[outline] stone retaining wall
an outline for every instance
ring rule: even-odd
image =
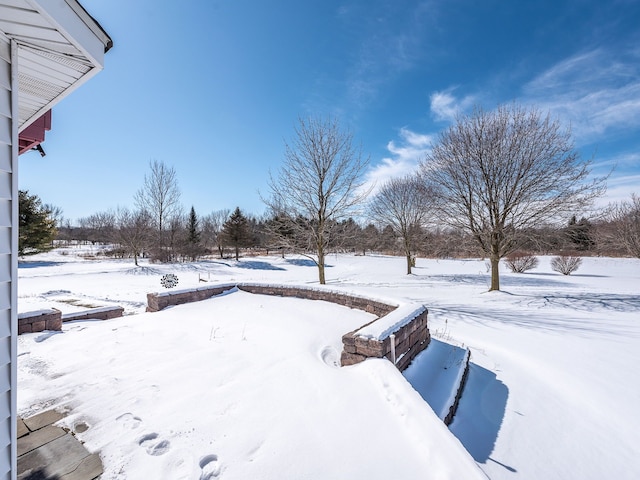
[[[444,419],[445,425],[449,426],[452,422],[458,407],[460,399],[468,377],[469,371],[469,365],[471,353],[467,348],[467,353],[464,361],[465,365],[463,374],[457,389],[453,404],[450,406],[449,411],[447,415]]]
[[[355,296],[333,291],[298,287],[262,285],[252,284],[238,284],[236,288],[251,293],[278,296],[300,298],[310,300],[318,300],[325,301],[360,310],[373,314],[379,317],[386,315],[397,308],[397,306],[386,304],[382,302],[364,297]]]
[[[427,323],[428,309],[422,309],[412,320],[380,339],[367,337],[358,332],[363,329],[363,327],[342,336],[343,350],[341,357],[342,366],[357,364],[369,358],[386,358],[392,361],[391,334],[394,338],[395,348],[395,365],[401,372],[408,366],[416,355],[427,347],[431,339]]]
[[[75,312],[62,315],[62,322],[65,322],[81,320],[107,320],[115,318],[122,317],[124,312],[124,307],[113,306],[111,307],[103,307],[86,310],[79,312]]]
[[[340,359],[343,366],[356,364],[370,357],[392,359],[391,350],[391,335],[395,336],[396,367],[403,371],[418,353],[426,348],[430,340],[427,322],[428,311],[420,305],[411,319],[400,326],[394,332],[393,328],[380,339],[370,338],[358,331],[382,319],[396,310],[398,306],[389,304],[368,298],[329,290],[279,285],[267,285],[241,283],[201,287],[195,289],[158,293],[149,293],[147,297],[148,305],[146,311],[156,312],[169,306],[204,300],[236,288],[249,293],[326,301],[372,313],[379,318],[343,336],[343,351]]]
[[[225,285],[208,286],[193,289],[174,291],[175,292],[152,293],[147,294],[147,312],[157,312],[169,306],[199,301],[204,300],[223,293],[237,287],[235,284],[227,284]]]
[[[106,320],[123,316],[124,309],[118,306],[97,308],[63,315],[60,310],[54,308],[28,312],[18,314],[18,334],[29,333],[37,333],[45,330],[62,331],[62,323],[75,320],[86,320],[91,319]]]
[[[61,331],[62,327],[62,316],[60,310],[53,308],[51,309],[34,311],[18,314],[18,335],[25,333],[35,333],[47,330]]]

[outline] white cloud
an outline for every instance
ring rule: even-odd
[[[640,152],[630,152],[624,152],[609,158],[604,158],[593,163],[592,167],[592,177],[609,175],[607,182],[607,190],[605,194],[595,202],[597,206],[604,206],[613,202],[617,202],[626,201],[630,199],[632,193],[640,194],[640,174],[637,169],[640,164]]]
[[[617,203],[630,200],[632,194],[640,195],[640,174],[634,173],[618,174],[614,171],[608,181],[606,194],[595,201],[596,207],[603,207],[611,203]]]
[[[573,133],[578,143],[591,143],[610,133],[628,132],[640,128],[640,52],[634,51],[619,54],[602,49],[598,49],[573,56],[557,63],[524,86],[525,101],[551,113],[572,126]]]
[[[430,95],[430,107],[433,117],[438,121],[452,122],[455,121],[457,115],[465,112],[473,105],[476,100],[474,96],[467,96],[460,99],[456,98],[453,94],[455,88],[453,87],[444,91],[436,92]]]
[[[346,99],[358,108],[362,108],[377,100],[380,92],[403,74],[422,62],[426,56],[426,38],[432,30],[430,26],[434,23],[434,10],[436,1],[430,0],[424,2],[419,2],[408,9],[398,9],[390,2],[380,2],[364,3],[360,2],[348,2],[337,9],[338,17],[354,38],[354,45],[351,51],[346,51],[353,57],[349,67],[345,72]]]
[[[591,65],[599,62],[602,55],[601,50],[593,50],[593,51],[572,56],[557,63],[536,77],[525,86],[525,90],[531,92],[543,92],[558,88],[564,88],[570,79],[573,83],[586,81],[589,78],[594,79],[593,75],[598,75],[597,70],[588,76],[581,76],[579,72],[582,72]]]
[[[366,176],[365,188],[372,190],[373,195],[380,186],[390,179],[404,176],[416,172],[418,168],[419,163],[430,149],[433,139],[433,135],[416,133],[406,128],[402,128],[399,133],[400,141],[391,140],[387,145],[387,149],[391,155],[382,159],[380,163],[371,168]]]
[[[592,166],[595,171],[607,171],[613,168],[617,170],[623,171],[636,168],[640,165],[640,152],[623,152],[612,157],[599,159],[597,156]]]

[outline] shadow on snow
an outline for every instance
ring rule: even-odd
[[[460,305],[441,305],[430,308],[430,311],[445,319],[478,324],[490,327],[501,324],[551,332],[576,334],[623,335],[640,335],[640,325],[606,314],[610,312],[640,312],[640,297],[631,295],[595,294],[583,294],[585,295],[519,296],[517,303],[523,305],[522,309],[488,307]],[[546,311],[544,307],[563,308],[567,312]],[[600,313],[600,315],[581,316],[579,312]],[[540,313],[534,312],[531,308],[538,309]]]
[[[485,463],[490,460],[501,465],[509,471],[516,472],[515,469],[490,458],[495,446],[496,440],[504,418],[509,391],[506,385],[497,378],[496,374],[474,363],[470,363],[467,381],[454,419],[450,426],[450,430],[460,441],[477,463]]]
[[[47,267],[61,265],[65,262],[45,261],[18,261],[18,268],[30,268]]]
[[[467,359],[467,349],[432,338],[427,348],[417,355],[403,372],[404,376],[414,388],[431,407],[439,418],[444,421],[449,412],[453,399],[459,387],[459,381]]]
[[[306,267],[317,267],[317,265],[313,260],[309,259],[285,259],[286,263],[290,264],[290,265]],[[325,262],[325,268],[330,268],[333,266],[331,265],[327,265]]]
[[[566,281],[566,276],[558,275],[557,279],[564,278],[565,280],[556,280],[552,274],[546,274],[538,276],[530,276],[526,274],[519,274],[517,275],[500,275],[500,282],[501,289],[508,287],[567,287],[572,285]],[[445,274],[431,275],[419,273],[413,275],[418,278],[423,277],[428,280],[433,281],[440,281],[444,283],[464,284],[485,286],[489,288],[491,281],[491,276],[489,273],[469,274]]]
[[[268,262],[260,261],[250,260],[248,261],[239,261],[234,265],[238,268],[256,270],[279,270],[281,271],[286,269],[274,265]]]
[[[291,264],[289,265],[308,267],[316,267],[316,263],[312,260],[308,259],[286,259],[286,263]]]

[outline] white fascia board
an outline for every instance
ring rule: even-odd
[[[22,131],[59,102],[102,70],[104,66],[104,58],[105,50],[111,46],[111,40],[101,28],[75,0],[26,0],[36,11],[50,22],[51,26],[57,29],[64,38],[84,55],[86,60],[92,64],[92,68],[58,96],[49,100],[47,104],[37,111],[20,126],[19,130]]]
[[[100,71],[104,65],[104,55],[109,39],[94,21],[75,0],[27,0],[29,4],[45,18],[73,45]],[[74,3],[74,7],[69,6]]]
[[[48,111],[52,109],[55,105],[65,98],[102,70],[98,68],[93,68],[86,73],[56,97],[52,99],[45,105],[37,111],[18,128],[20,133]]]

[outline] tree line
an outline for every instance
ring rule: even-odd
[[[298,253],[306,256],[317,265],[319,282],[325,284],[324,265],[328,252],[382,252],[406,256],[407,273],[411,273],[416,256],[441,257],[481,256],[488,259],[491,269],[491,290],[500,290],[498,263],[513,252],[524,251],[542,254],[575,251],[585,254],[627,255],[640,256],[640,203],[637,196],[597,212],[591,208],[594,200],[605,192],[607,177],[591,177],[591,160],[582,160],[573,145],[572,134],[557,121],[535,109],[512,104],[488,112],[478,107],[441,133],[414,173],[385,182],[372,193],[363,180],[369,160],[354,143],[353,135],[334,119],[300,118],[291,141],[285,143],[283,166],[269,177],[268,190],[262,197],[268,213],[258,218],[239,210],[220,210],[201,216],[193,209],[183,214],[175,171],[162,162],[152,161],[142,187],[134,197],[135,208],[98,213],[80,220],[78,226],[60,226],[58,239],[113,243],[112,254],[137,259],[141,255],[160,262],[195,260],[205,255],[233,255],[237,260],[242,250],[251,249],[267,253]]]
[[[234,210],[218,210],[201,218],[192,210],[181,225],[172,221],[181,231],[171,237],[175,240],[172,244],[174,261],[195,261],[204,257],[235,258],[236,246],[239,256],[250,254],[283,255],[303,252],[303,239],[296,242],[291,231],[288,241],[282,241],[281,233],[274,233],[274,229],[282,228],[278,218],[245,214],[238,207]],[[384,225],[378,222],[365,223],[350,218],[335,224],[335,236],[329,247],[329,253],[350,253],[358,255],[381,254],[408,256],[410,265],[416,257],[435,258],[453,258],[486,257],[474,238],[465,231],[451,228],[429,228],[416,223],[406,225],[404,235],[401,229],[391,224]],[[518,250],[537,255],[553,255],[567,253],[588,256],[630,256],[640,258],[640,205],[634,195],[636,205],[629,215],[614,216],[611,206],[602,211],[594,221],[573,216],[562,226],[551,225],[528,229],[522,232]],[[53,246],[53,238],[60,243],[81,242],[95,244],[111,244],[114,248],[104,253],[119,258],[153,257],[144,242],[126,241],[128,227],[117,220],[118,212],[103,212],[81,219],[78,226],[64,225],[57,228],[55,236],[46,242],[45,248]],[[630,209],[631,200],[614,206]],[[235,214],[227,229],[223,228],[233,212]],[[152,238],[149,233],[143,237]]]

